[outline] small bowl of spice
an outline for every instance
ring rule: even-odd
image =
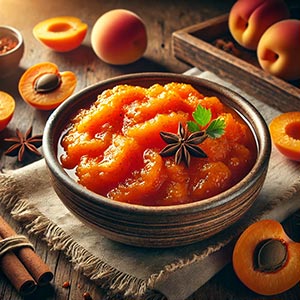
[[[23,38],[20,32],[16,29],[10,26],[0,25],[0,71],[1,69],[0,78],[7,77],[14,73],[18,67],[20,61],[23,56],[24,50],[24,43]]]

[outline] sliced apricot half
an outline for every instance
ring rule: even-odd
[[[295,111],[293,112],[287,112],[280,115],[274,118],[271,122],[269,126],[271,137],[274,144],[279,151],[288,158],[296,161],[300,161],[300,111]]]
[[[263,295],[275,295],[286,291],[293,287],[299,282],[300,274],[300,243],[295,242],[288,237],[280,223],[274,220],[261,220],[250,225],[241,235],[236,242],[233,253],[233,267],[235,272],[239,278],[248,288],[257,293]]]
[[[126,183],[121,183],[115,188],[108,193],[108,197],[118,201],[130,203],[142,203],[147,205],[148,199],[153,199],[153,194],[152,196],[153,189],[155,190],[160,187],[165,178],[165,177],[160,175],[163,168],[163,161],[161,156],[157,153],[151,150],[147,150],[144,154],[144,160],[145,164],[143,168],[138,172],[133,172],[133,177],[129,177],[125,182]]]
[[[44,62],[34,65],[26,70],[20,79],[18,87],[23,100],[35,108],[42,110],[50,110],[54,109],[72,94],[75,89],[77,82],[76,76],[72,71],[59,72],[57,65],[49,62]]]
[[[2,91],[0,91],[0,131],[1,131],[6,128],[13,116],[15,109],[15,101],[13,97],[7,93]]]
[[[88,29],[88,25],[84,23],[78,18],[70,16],[61,16],[52,18],[43,21],[34,26],[33,30],[33,34],[35,38],[43,44],[55,51],[60,52],[67,52],[72,50],[80,46],[82,42],[86,35]]]

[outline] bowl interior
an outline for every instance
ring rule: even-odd
[[[144,73],[140,74],[131,74],[106,80],[86,88],[72,96],[58,107],[49,118],[45,128],[44,135],[43,146],[46,162],[53,175],[73,191],[82,195],[96,204],[109,205],[121,210],[133,210],[156,213],[179,213],[188,210],[210,209],[223,204],[235,198],[241,193],[248,189],[252,181],[255,181],[268,162],[270,154],[270,138],[267,126],[264,120],[258,111],[247,101],[239,95],[219,85],[209,81],[181,74],[163,73]],[[192,203],[168,206],[148,207],[118,202],[113,200],[108,201],[105,197],[89,191],[78,184],[66,173],[60,164],[57,155],[58,148],[57,146],[62,133],[62,129],[65,128],[71,117],[82,107],[86,107],[96,100],[98,94],[105,90],[120,84],[136,85],[148,87],[156,83],[165,84],[171,82],[177,82],[188,83],[198,90],[206,96],[216,96],[226,105],[236,110],[249,126],[256,140],[257,146],[257,158],[256,162],[246,177],[228,190],[216,196],[207,199]]]

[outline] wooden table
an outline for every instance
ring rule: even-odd
[[[171,46],[171,35],[174,31],[222,14],[228,12],[234,1],[195,1],[191,0],[181,1],[130,1],[112,0],[108,1],[94,0],[83,1],[79,0],[54,1],[38,0],[25,1],[19,0],[0,0],[0,23],[16,27],[22,32],[25,42],[25,52],[19,68],[15,75],[9,78],[0,80],[0,90],[6,91],[15,97],[17,104],[14,118],[6,129],[0,133],[0,172],[19,168],[41,158],[33,158],[18,164],[15,157],[9,157],[2,154],[6,148],[3,139],[14,134],[16,127],[25,132],[32,124],[34,134],[39,134],[43,132],[44,125],[51,112],[44,112],[36,110],[27,105],[20,97],[17,90],[18,81],[22,73],[32,65],[44,61],[50,61],[56,63],[61,70],[70,70],[76,73],[78,77],[77,91],[96,82],[118,75],[128,73],[150,71],[183,72],[191,68],[174,57]],[[147,26],[149,41],[147,50],[143,58],[137,62],[126,66],[111,66],[99,60],[93,52],[90,46],[90,34],[92,26],[99,16],[105,12],[115,8],[125,8],[134,11],[143,18]],[[83,299],[83,292],[89,292],[93,300],[109,299],[105,292],[88,280],[79,271],[75,271],[66,257],[58,251],[50,251],[45,242],[37,238],[32,237],[37,253],[49,264],[55,275],[51,285],[39,290],[36,295],[31,296],[26,299],[77,300]],[[35,40],[32,34],[32,29],[36,23],[47,18],[60,15],[71,15],[79,17],[89,25],[89,30],[82,46],[76,50],[68,53],[55,53],[45,48]],[[270,298],[258,296],[246,289],[236,277],[230,265],[192,295],[188,300],[213,299],[268,299]],[[0,300],[17,300],[22,299],[6,279],[0,272]],[[296,226],[297,215],[294,215],[285,223],[286,227],[294,238],[299,238],[299,234],[294,233],[300,230]],[[300,285],[283,294],[279,299],[300,299]],[[24,230],[8,215],[4,216],[18,232]],[[69,281],[71,285],[68,289],[61,287],[65,281]]]

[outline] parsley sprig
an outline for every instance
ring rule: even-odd
[[[207,109],[200,105],[198,105],[196,109],[192,114],[194,121],[189,121],[187,122],[188,126],[188,130],[191,132],[203,131],[203,128],[206,127],[205,131],[204,129],[206,135],[212,138],[217,138],[221,137],[224,133],[225,129],[225,120],[221,117],[211,120],[212,118],[212,114],[210,109]]]

